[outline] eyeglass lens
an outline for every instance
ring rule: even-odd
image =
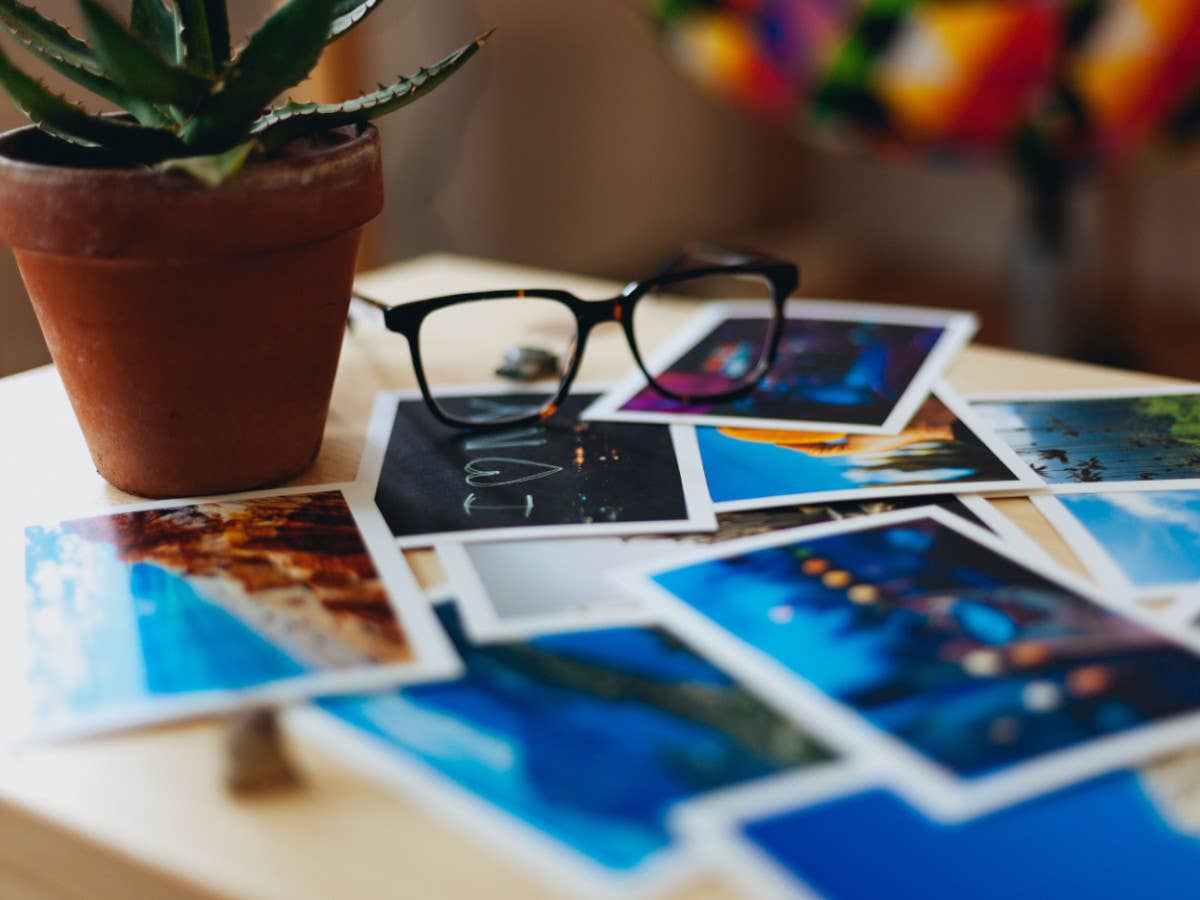
[[[576,347],[577,323],[572,309],[559,301],[516,294],[507,297],[483,299],[446,306],[427,314],[417,334],[423,366],[434,404],[448,419],[467,424],[498,424],[539,414],[553,402]],[[463,396],[459,385],[492,386],[516,397],[500,395],[490,399],[471,399]]]
[[[761,311],[761,315],[728,319],[689,351],[657,371],[652,368],[650,373],[659,388],[680,396],[701,399],[740,390],[757,381],[769,351],[771,337],[775,329],[771,309],[772,286],[766,276],[717,274],[667,284],[662,293],[655,292],[644,295],[634,308],[633,319],[634,338],[643,359],[647,361],[664,337],[661,333],[664,321],[678,321],[678,316],[670,316],[667,309],[679,297],[727,301],[735,311],[747,301],[745,308]]]

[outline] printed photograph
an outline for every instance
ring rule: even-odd
[[[1157,490],[1062,495],[1049,501],[1061,503],[1076,526],[1084,532],[1080,541],[1070,528],[1060,529],[1068,542],[1102,584],[1115,587],[1126,585],[1140,592],[1200,588],[1200,490]]]
[[[1115,485],[1128,484],[1136,488],[1155,481],[1191,481],[1200,487],[1200,391],[1162,392],[1109,396],[1099,395],[971,401],[972,409],[1054,490],[1111,490]]]
[[[922,315],[906,321],[873,320],[870,313],[845,303],[845,318],[803,315],[804,304],[791,304],[776,362],[753,394],[729,402],[676,401],[652,389],[639,372],[618,384],[585,413],[585,417],[637,421],[675,421],[700,424],[799,429],[828,426],[861,433],[894,433],[900,431],[945,365],[944,351],[960,348],[974,330],[973,319],[960,314]],[[708,390],[709,394],[740,383],[762,354],[767,318],[726,310],[719,315],[702,313],[697,328],[688,329],[688,343],[649,363],[659,383],[683,396]]]
[[[426,546],[441,538],[484,540],[592,533],[611,534],[671,530],[711,530],[715,525],[691,429],[599,422],[579,422],[578,414],[596,395],[583,393],[569,396],[555,416],[544,423],[491,432],[474,432],[445,426],[435,420],[420,397],[382,398],[377,405],[359,478],[367,481],[376,476],[375,502],[400,546]],[[461,403],[484,409],[521,404],[522,393],[462,394]]]
[[[582,538],[439,545],[438,555],[459,602],[466,624],[475,639],[519,638],[550,631],[572,630],[604,624],[626,624],[644,621],[650,616],[641,600],[610,583],[605,576],[611,570],[668,557],[687,545],[709,544],[801,526],[853,518],[932,503],[979,526],[991,527],[959,498],[948,496],[940,498],[909,498],[875,501],[856,501],[718,514],[717,532],[637,537]]]
[[[394,765],[417,761],[461,788],[612,876],[644,871],[673,846],[666,818],[677,804],[732,785],[829,762],[829,749],[761,704],[739,684],[662,628],[623,628],[549,636],[523,642],[477,646],[465,638],[451,604],[441,604],[439,614],[468,668],[464,679],[373,696],[321,700],[321,707],[363,736]]]
[[[1200,783],[1200,755],[1193,751],[1137,771],[1120,771],[970,822],[948,825],[931,821],[895,794],[879,787],[748,819],[735,825],[738,841],[753,851],[730,874],[753,878],[757,866],[763,862],[782,884],[793,884],[792,892],[805,888],[828,900],[892,896],[897,884],[923,900],[958,900],[962,898],[1073,897],[1173,900],[1200,865],[1200,806],[1195,785]],[[846,865],[845,847],[853,846],[858,865]]]
[[[452,674],[457,668],[446,641],[414,634],[415,610],[401,618],[394,599],[419,609],[420,598],[410,580],[386,585],[344,495],[339,490],[151,508],[26,529],[26,573],[33,731],[52,733],[135,724],[245,704],[271,696],[306,697],[320,690],[357,690]]]
[[[1094,599],[1001,553],[952,526],[950,516],[899,513],[884,523],[845,523],[798,541],[754,540],[714,557],[646,576],[663,597],[721,627],[722,632],[706,632],[705,647],[721,660],[779,674],[772,698],[788,696],[831,726],[857,731],[861,742],[898,766],[918,758],[936,764],[928,773],[951,793],[928,801],[968,805],[1011,788],[1015,795],[1048,786],[1038,779],[1052,777],[1061,784],[1089,776],[1088,743],[1143,729],[1119,746],[1139,757],[1169,750],[1183,728],[1155,731],[1147,726],[1178,722],[1200,709],[1200,658],[1148,628],[1098,604]],[[687,617],[671,617],[669,606],[662,613],[686,631]],[[1117,746],[1109,740],[1107,766]]]
[[[1040,486],[1038,479],[1012,452],[973,421],[965,405],[944,388],[924,401],[907,427],[897,435],[860,435],[840,433],[786,431],[727,427],[697,427],[697,438],[710,495],[720,511],[802,502],[896,495],[1009,490]]]

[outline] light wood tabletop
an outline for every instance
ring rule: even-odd
[[[445,818],[429,815],[404,797],[361,776],[353,768],[294,735],[291,741],[307,781],[301,790],[259,800],[234,801],[222,788],[221,724],[205,721],[59,745],[0,750],[0,897],[104,898],[160,896],[287,898],[527,898],[571,895],[571,887],[516,868],[496,849],[470,838]],[[0,551],[8,614],[20,614],[23,583],[20,529],[27,523],[137,501],[106,484],[94,471],[55,370],[48,367],[0,380],[0,409],[7,424],[0,442],[0,519],[6,533]],[[414,387],[408,350],[403,337],[379,330],[358,328],[346,338],[323,449],[314,466],[294,484],[340,483],[354,478],[375,391]],[[594,279],[441,255],[388,267],[359,278],[360,288],[389,301],[488,288],[564,287],[586,297],[611,296],[620,286]],[[973,346],[950,367],[949,380],[961,392],[1130,386],[1166,383],[1167,379]],[[603,327],[592,336],[580,379],[609,380],[631,367],[623,335],[616,327]],[[1027,500],[1002,500],[997,506],[1049,552],[1072,568],[1079,568],[1057,536]],[[0,636],[5,678],[18,678],[20,618]],[[696,899],[734,896],[721,883],[696,881],[677,895]],[[426,585],[440,580],[436,563],[427,552],[408,555]],[[690,305],[684,303],[654,324],[664,337],[690,313]],[[450,356],[428,365],[454,367]],[[469,351],[469,334],[453,352]],[[11,694],[0,690],[0,713]]]

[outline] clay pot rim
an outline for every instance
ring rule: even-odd
[[[206,194],[230,190],[240,191],[278,187],[281,178],[293,182],[295,174],[317,163],[354,155],[378,140],[378,131],[371,122],[328,130],[309,138],[296,139],[270,158],[251,161],[236,175],[220,185],[211,187],[184,172],[160,170],[148,165],[109,166],[46,162],[37,159],[34,154],[18,156],[10,155],[14,145],[44,143],[70,156],[73,146],[30,124],[0,132],[0,179],[13,178],[24,182],[37,181],[47,184],[84,180],[104,188],[107,182],[127,187],[131,185]],[[330,137],[344,138],[335,142],[316,143]]]
[[[71,257],[178,260],[267,251],[317,240],[358,227],[382,211],[383,197],[379,131],[368,124],[328,130],[293,142],[272,158],[251,164],[220,185],[212,188],[183,172],[166,172],[149,167],[91,167],[58,163],[76,159],[73,151],[30,124],[0,135],[0,242],[21,251]],[[39,153],[51,155],[51,161],[39,161]]]

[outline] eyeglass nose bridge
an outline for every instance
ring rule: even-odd
[[[594,326],[614,321],[624,329],[628,328],[628,321],[635,298],[623,293],[611,299],[589,301],[583,304],[582,323],[585,329],[590,331]]]

